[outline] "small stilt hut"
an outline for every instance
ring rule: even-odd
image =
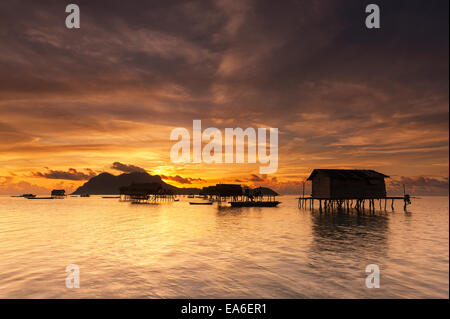
[[[55,189],[51,191],[51,197],[53,198],[62,199],[66,197],[65,190],[61,189],[57,190],[59,189]]]
[[[145,204],[154,202],[171,201],[175,201],[175,194],[170,190],[163,189],[163,187],[158,183],[133,183],[129,186],[125,186],[120,188],[120,201],[129,201],[136,204]]]
[[[299,198],[299,206],[304,207],[308,201],[312,209],[316,200],[319,202],[319,209],[322,210],[322,202],[324,210],[336,208],[340,209],[345,208],[348,210],[354,206],[357,210],[365,209],[366,200],[370,211],[375,211],[375,201],[378,200],[381,211],[383,199],[385,210],[386,208],[388,199],[392,200],[391,204],[392,210],[394,207],[394,199],[403,199],[405,204],[404,207],[406,210],[406,205],[410,203],[409,196],[405,194],[403,197],[388,197],[386,193],[385,179],[390,177],[386,175],[372,170],[344,169],[314,169],[307,180],[312,182],[312,192],[310,197],[303,196]]]

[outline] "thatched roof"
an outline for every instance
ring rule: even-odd
[[[242,189],[241,185],[231,184],[217,184],[215,187],[216,195],[223,196],[238,196],[242,195]]]
[[[365,179],[363,180],[372,179],[380,179],[389,178],[389,176],[383,174],[372,170],[366,170],[344,169],[314,169],[310,175],[307,180],[312,180],[316,174],[321,173],[326,175],[334,179],[347,179],[358,180]]]
[[[265,187],[259,187],[252,190],[252,191],[255,196],[278,196],[279,194],[273,190],[269,188]]]
[[[209,186],[207,187],[203,187],[201,191],[200,190],[200,195],[215,195],[217,191],[216,188],[216,186]]]

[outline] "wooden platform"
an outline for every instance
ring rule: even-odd
[[[323,210],[336,209],[344,209],[349,210],[350,208],[358,210],[364,210],[366,206],[366,201],[370,211],[375,210],[375,201],[378,201],[380,211],[383,209],[383,199],[384,201],[384,210],[387,210],[387,203],[389,199],[391,202],[391,209],[394,210],[394,200],[403,200],[404,204],[404,210],[406,210],[407,205],[411,203],[410,200],[411,197],[407,194],[403,196],[391,196],[381,197],[359,198],[337,198],[307,197],[298,197],[298,207],[306,207],[308,203],[311,210],[315,205],[315,201],[318,201],[319,205],[319,210],[325,209]]]

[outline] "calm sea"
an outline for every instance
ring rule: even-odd
[[[5,298],[234,298],[449,298],[449,214],[448,197],[423,197],[414,201],[405,214],[399,201],[394,212],[378,213],[374,216],[336,213],[322,213],[298,208],[295,196],[280,196],[282,203],[278,208],[251,208],[235,209],[212,206],[190,206],[186,199],[168,204],[152,205],[136,205],[98,197],[51,200],[32,200],[2,196],[0,200],[0,297]],[[374,263],[380,267],[380,289],[367,289],[365,283],[365,267]],[[68,289],[65,284],[66,268],[71,263],[80,267],[80,289]]]

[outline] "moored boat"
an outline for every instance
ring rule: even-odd
[[[189,202],[190,205],[211,205],[214,203],[210,202]]]
[[[20,197],[27,198],[33,198],[37,196],[34,194],[24,194],[20,195],[14,195],[10,197],[16,197],[16,198]]]
[[[230,203],[232,207],[276,207],[276,206],[281,203],[278,201],[231,201],[233,202],[228,202]]]

